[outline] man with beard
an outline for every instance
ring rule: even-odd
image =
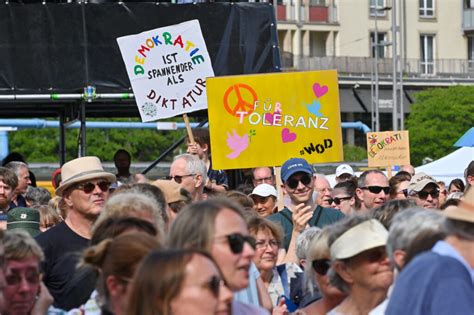
[[[43,264],[44,282],[54,298],[56,307],[62,308],[62,304],[66,304],[69,298],[74,300],[74,296],[65,296],[64,294],[67,283],[74,273],[79,257],[78,253],[88,246],[92,231],[92,226],[99,215],[109,195],[109,187],[116,179],[115,175],[104,171],[100,161],[97,157],[91,156],[74,159],[64,164],[61,170],[62,180],[55,193],[61,197],[67,209],[67,217],[64,221],[36,237],[45,254],[45,260]]]
[[[9,169],[0,166],[0,213],[5,214],[10,208],[10,203],[13,196],[15,190],[18,184],[18,179],[14,172]]]

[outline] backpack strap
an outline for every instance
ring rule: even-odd
[[[311,224],[309,225],[312,226],[317,226],[317,225],[319,222],[321,215],[323,211],[323,208],[318,206],[317,205],[317,209],[316,207],[317,211],[319,207],[319,210],[316,216],[316,217],[315,221]],[[314,216],[313,217],[314,219]]]

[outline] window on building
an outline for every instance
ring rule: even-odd
[[[383,32],[378,32],[377,38],[377,42],[378,46],[375,45],[376,40],[375,37],[375,32],[371,32],[370,34],[371,52],[371,57],[375,59],[375,49],[378,49],[378,58],[385,58],[386,56],[386,46],[385,46],[380,45],[387,41],[387,33]]]
[[[467,9],[474,9],[474,0],[464,0],[464,8]]]
[[[472,36],[468,36],[468,65],[470,71],[474,70],[474,35],[470,35]]]
[[[435,8],[434,6],[435,0],[419,0],[419,13],[420,17],[425,18],[431,18],[435,16]]]
[[[309,3],[310,6],[326,6],[326,0],[310,0]]]
[[[381,9],[386,7],[385,0],[368,0],[370,1],[369,4],[370,16],[375,16],[377,13],[377,16],[386,16],[386,10],[381,10]]]
[[[420,37],[420,47],[421,57],[420,55],[421,63],[421,74],[427,75],[435,73],[434,60],[434,47],[435,35],[423,34]]]

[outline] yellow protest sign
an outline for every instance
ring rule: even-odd
[[[212,153],[213,168],[222,169],[248,168],[262,166],[279,166],[291,157],[302,157],[311,163],[334,162],[343,160],[337,71],[320,71],[266,74],[207,78],[208,111]]]
[[[367,133],[368,163],[368,167],[376,167],[381,166],[383,167],[395,165],[410,165],[409,138],[408,131],[388,131],[386,132],[375,132]]]

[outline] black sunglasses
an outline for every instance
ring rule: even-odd
[[[291,178],[286,181],[286,185],[291,189],[295,189],[299,186],[298,185],[300,181],[304,186],[308,186],[311,183],[312,177],[306,174],[302,176],[299,179]]]
[[[340,205],[341,201],[346,200],[348,200],[352,198],[352,197],[348,196],[350,197],[337,197],[329,199],[328,200],[329,204],[332,204],[333,202],[337,205]]]
[[[360,188],[366,190],[370,190],[368,191],[375,194],[379,194],[382,190],[386,195],[390,193],[390,187],[388,186],[385,187],[381,186],[368,186],[364,187],[360,187]]]
[[[206,283],[205,282],[203,286],[209,289],[214,296],[214,297],[218,298],[219,296],[221,281],[222,281],[220,277],[215,275],[214,274]]]
[[[76,185],[75,188],[83,191],[87,194],[92,193],[95,189],[96,186],[98,186],[102,192],[104,192],[108,191],[111,184],[111,183],[106,181],[102,181],[97,183],[88,182]]]
[[[238,254],[242,253],[244,246],[245,242],[249,243],[249,244],[254,250],[256,247],[256,243],[255,238],[254,238],[250,236],[245,236],[241,234],[237,233],[233,233],[235,234],[230,234],[225,236],[227,239],[231,250],[234,254]]]
[[[402,194],[406,197],[408,197],[408,189],[404,189],[397,192],[398,193],[404,193]]]
[[[421,199],[427,199],[428,195],[431,195],[432,198],[438,198],[439,196],[439,190],[427,191],[423,191],[423,190],[419,192],[418,191],[417,196]]]
[[[330,260],[326,259],[321,259],[319,260],[315,260],[312,262],[312,266],[315,271],[316,272],[321,275],[326,275],[330,267]]]
[[[188,177],[195,176],[195,174],[187,174],[183,175],[169,176],[166,177],[167,180],[174,180],[176,183],[181,184],[183,179],[183,178]]]

